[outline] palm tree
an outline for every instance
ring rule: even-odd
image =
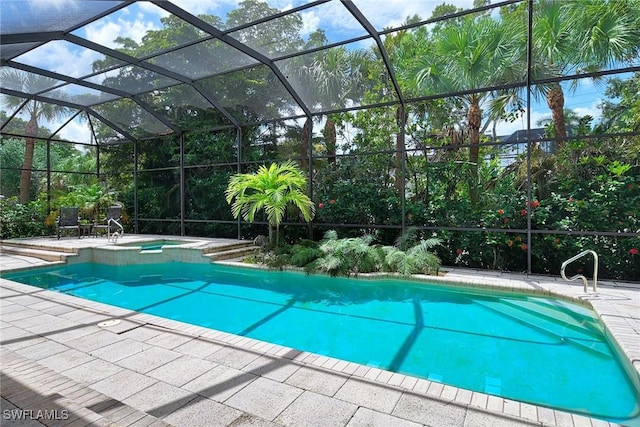
[[[276,246],[278,242],[279,227],[288,206],[292,205],[299,210],[304,220],[308,222],[313,218],[315,211],[314,204],[303,191],[307,184],[306,176],[294,162],[289,160],[282,164],[272,164],[268,167],[261,165],[256,173],[238,174],[232,176],[229,181],[228,187],[225,193],[227,202],[232,205],[232,214],[237,219],[241,213],[244,220],[252,223],[257,212],[264,210],[267,216],[269,227],[269,240],[273,244],[273,227],[276,227]]]
[[[29,100],[23,108],[23,110],[28,112],[30,118],[25,127],[25,151],[20,180],[20,199],[21,203],[28,203],[30,199],[30,187],[35,147],[35,138],[37,137],[39,128],[39,120],[43,119],[46,121],[55,120],[67,114],[69,108],[33,100]],[[47,77],[12,69],[2,71],[1,79],[6,82],[8,86],[26,93],[35,93],[51,87],[58,83],[56,80]],[[16,97],[8,97],[4,106],[14,109],[18,107],[22,104],[23,100]]]
[[[305,100],[312,111],[330,111],[345,108],[350,101],[354,104],[361,103],[364,83],[367,79],[369,67],[372,62],[372,52],[365,49],[349,50],[344,45],[316,51],[312,53],[278,62],[284,74],[291,78],[292,83],[300,96]],[[335,163],[337,136],[335,115],[327,114],[323,132],[329,163]],[[313,130],[313,119],[307,116],[302,129],[300,149],[301,165],[304,170],[308,165],[306,160],[308,156],[309,144]],[[311,49],[320,48],[328,43],[325,33],[319,29],[310,35],[304,49]]]
[[[407,61],[411,61],[416,51],[415,46],[411,41],[416,39],[408,37],[407,30],[402,30],[393,35],[387,36],[384,41],[385,48],[394,63],[398,64],[397,70],[406,70]],[[402,171],[402,167],[404,160],[404,138],[403,134],[408,117],[408,112],[404,109],[402,105],[397,105],[395,113],[395,123],[397,128],[396,137],[395,185],[401,197],[404,197],[404,179]],[[413,19],[407,19],[404,24],[409,24],[417,20],[417,16]],[[404,74],[400,71],[396,76],[398,78]]]
[[[423,94],[433,94],[480,89],[523,80],[521,64],[522,49],[519,49],[524,33],[516,21],[508,22],[500,22],[489,16],[467,16],[463,21],[441,28],[433,39],[434,51],[431,55],[425,55],[417,59],[417,64],[412,73],[418,90]],[[469,133],[469,143],[470,185],[469,195],[473,205],[479,201],[478,184],[479,156],[479,147],[484,105],[494,107],[491,101],[499,94],[486,91],[455,95],[467,108],[467,125]],[[503,102],[494,105],[504,106]]]
[[[594,72],[602,70],[617,62],[621,62],[636,57],[640,44],[640,33],[638,29],[638,3],[624,0],[577,0],[569,2],[561,2],[554,0],[539,0],[534,11],[533,34],[533,61],[534,79],[562,76],[573,73]],[[567,136],[564,112],[565,101],[563,87],[557,82],[537,85],[534,94],[537,98],[544,96],[552,114],[552,120],[559,149],[563,144]],[[575,80],[569,89],[573,91],[578,87]]]
[[[329,111],[345,108],[350,100],[354,105],[362,102],[361,96],[369,67],[372,63],[372,52],[364,49],[349,50],[345,46],[340,46],[317,52],[314,57],[306,72],[310,81],[314,88],[314,97],[320,110]],[[323,132],[329,163],[334,163],[336,158],[337,131],[336,130],[335,115],[327,114]]]

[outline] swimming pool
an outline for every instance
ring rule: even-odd
[[[639,425],[638,383],[632,381],[628,363],[620,358],[604,336],[602,324],[588,308],[559,299],[492,291],[387,280],[368,281],[284,272],[261,271],[206,264],[184,264],[175,263],[114,266],[90,263],[4,274],[5,278],[101,302],[346,360],[403,373],[463,388],[609,420],[627,425]]]

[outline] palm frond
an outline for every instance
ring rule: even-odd
[[[417,243],[419,235],[419,230],[414,227],[409,227],[395,239],[394,245],[401,250],[406,250]]]
[[[292,206],[299,210],[304,220],[310,222],[315,214],[315,205],[304,192],[306,188],[306,177],[295,162],[289,160],[279,164],[273,163],[269,166],[260,165],[256,173],[237,174],[230,177],[225,194],[226,202],[232,205],[231,211],[235,219],[242,215],[243,219],[249,222],[253,222],[257,213],[264,210],[270,227],[278,227],[283,220],[288,206]]]

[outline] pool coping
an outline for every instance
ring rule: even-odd
[[[287,347],[146,314],[119,308],[1,279],[0,284],[2,288],[27,294],[39,293],[49,302],[68,304],[115,318],[166,329],[171,332],[218,342],[236,348],[259,353],[269,357],[280,358],[300,366],[306,366],[364,381],[404,392],[417,394],[442,403],[459,405],[501,415],[516,423],[519,419],[522,425],[530,425],[531,422],[557,426],[610,425],[606,422],[579,415],[501,398],[495,396],[454,387],[435,382],[316,354],[292,349]],[[415,277],[416,282],[426,281],[450,285],[459,285],[557,296],[591,306],[606,326],[612,340],[630,361],[640,377],[640,284],[602,281],[599,293],[584,294],[581,286],[564,282],[558,278],[539,276],[526,276],[510,273],[492,272],[453,268],[442,277],[432,276]],[[247,268],[261,268],[257,266],[230,261],[218,263]],[[359,275],[362,279],[399,277],[387,274]]]

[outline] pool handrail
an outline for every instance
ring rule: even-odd
[[[583,282],[584,286],[584,292],[587,293],[588,291],[588,281],[586,277],[582,274],[577,274],[571,277],[572,278],[567,278],[565,274],[565,269],[567,265],[576,260],[588,254],[592,254],[594,258],[594,264],[593,287],[593,292],[597,292],[597,284],[598,266],[599,262],[597,253],[592,250],[586,250],[570,258],[562,263],[560,272],[563,279],[568,281],[572,281],[581,278]]]
[[[124,234],[124,229],[122,225],[114,218],[109,218],[107,224],[107,241],[111,242],[111,241],[115,244],[117,241],[118,237],[122,237]],[[113,233],[110,233],[111,227],[112,225],[116,225],[115,226],[118,230]]]

